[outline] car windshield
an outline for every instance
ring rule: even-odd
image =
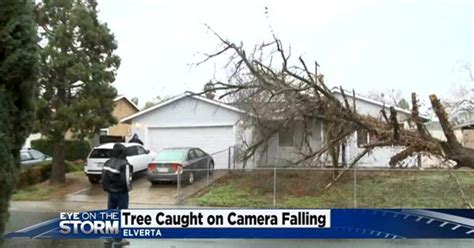
[[[185,156],[186,156],[187,150],[165,150],[161,152],[158,155],[154,160],[159,161],[180,161],[184,160]]]
[[[113,150],[109,149],[94,149],[91,153],[89,157],[90,158],[110,158],[111,152]]]

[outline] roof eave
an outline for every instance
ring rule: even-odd
[[[178,95],[167,100],[161,103],[151,107],[143,110],[127,117],[119,121],[121,123],[126,123],[130,124],[133,119],[160,108],[186,97],[191,97],[195,99],[209,103],[229,110],[240,113],[241,114],[246,114],[246,112],[242,110],[232,106],[227,105],[227,104],[206,98],[194,93],[187,91],[185,93]]]

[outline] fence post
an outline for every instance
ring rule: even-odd
[[[235,150],[236,152],[236,148],[234,145],[232,148],[232,162],[234,171],[236,169],[235,165],[236,159],[235,152],[236,154]]]
[[[354,183],[353,188],[353,207],[356,208],[357,208],[357,167],[356,169],[357,165],[355,164],[354,163],[353,170]]]
[[[276,179],[277,173],[276,166],[274,166],[274,171],[273,175],[274,173],[273,178],[274,176],[273,185],[273,207],[276,207],[276,187],[277,177]]]
[[[210,171],[209,172],[210,169],[209,164],[211,163],[207,163],[207,172],[206,183],[207,187],[209,185],[209,181]]]
[[[228,169],[230,172],[231,168],[231,150],[232,146],[229,146],[228,149]]]
[[[176,204],[179,205],[181,201],[180,199],[181,197],[180,198],[181,182],[181,170],[178,170],[177,179],[177,195]]]

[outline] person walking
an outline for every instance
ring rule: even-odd
[[[116,143],[113,147],[111,154],[110,159],[105,162],[102,169],[102,183],[104,191],[108,192],[108,209],[127,209],[129,204],[129,191],[131,190],[132,166],[128,162],[126,158],[126,147],[120,143]],[[126,240],[116,239],[107,239],[104,244],[113,244],[113,246],[123,246],[128,245],[131,243]]]
[[[143,143],[139,138],[137,134],[134,134],[132,138],[129,142],[130,143],[137,143],[143,145]]]

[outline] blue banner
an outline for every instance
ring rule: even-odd
[[[311,238],[337,239],[341,238],[362,239],[372,238],[379,239],[432,238],[455,238],[470,239],[474,238],[474,210],[458,209],[333,209],[327,210],[311,209],[157,209],[132,209],[119,211],[107,210],[99,211],[62,213],[56,218],[4,235],[4,239],[19,238],[50,239],[81,238],[91,239],[98,238],[167,238],[171,239],[190,238],[203,238],[207,239],[228,238],[279,238],[283,239],[294,238],[300,239]]]

